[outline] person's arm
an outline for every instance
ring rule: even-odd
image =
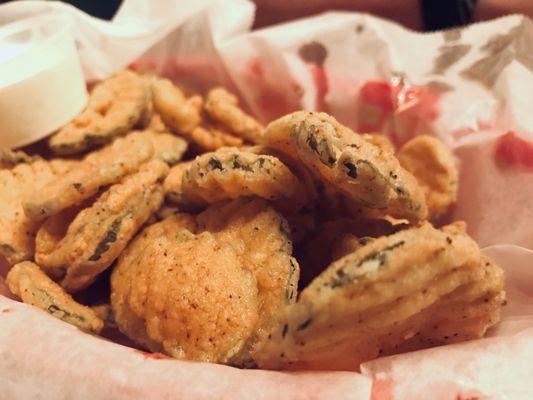
[[[478,0],[473,16],[474,21],[479,21],[488,20],[510,14],[522,14],[533,17],[533,1],[529,0]]]

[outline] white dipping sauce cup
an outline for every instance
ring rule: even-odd
[[[76,115],[85,106],[88,97],[85,83],[73,37],[70,28],[70,19],[65,15],[51,15],[28,18],[0,27],[0,146],[13,148],[22,146],[39,140],[61,127]]]

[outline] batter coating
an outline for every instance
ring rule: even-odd
[[[190,133],[200,124],[201,118],[201,112],[203,100],[200,96],[194,96],[187,99],[183,92],[168,79],[155,79],[152,83],[152,92],[154,109],[161,117],[165,125],[177,133],[184,135],[186,139],[190,139]]]
[[[274,121],[266,128],[263,141],[268,145],[286,153],[293,152],[314,174],[316,178],[329,185],[365,207],[381,209],[385,213],[397,218],[404,218],[414,222],[422,220],[427,216],[427,211],[424,194],[413,176],[401,167],[397,159],[391,154],[367,142],[359,135],[338,123],[334,118],[324,113],[300,112],[293,113]]]
[[[421,135],[412,139],[401,148],[397,155],[401,165],[412,174],[413,174],[424,191],[428,208],[429,219],[435,219],[445,214],[452,204],[456,202],[457,198],[459,175],[455,160],[450,150],[438,139],[434,137],[425,135]]]
[[[162,161],[154,160],[142,166],[138,173],[126,177],[122,182],[111,187],[89,207],[84,209],[76,215],[63,236],[60,227],[66,225],[70,217],[63,213],[46,221],[37,234],[36,243],[36,260],[48,274],[61,279],[61,285],[69,292],[74,292],[84,288],[94,281],[97,275],[109,267],[141,226],[162,204],[164,195],[161,183],[168,172],[168,167]]]
[[[147,136],[151,140],[154,150],[154,158],[161,160],[171,166],[179,162],[182,158],[187,149],[187,142],[180,137],[171,134],[167,132],[159,132],[148,130],[142,132],[142,134]]]
[[[50,161],[38,159],[30,163],[21,163],[10,169],[0,169],[0,187],[5,188],[0,193],[0,250],[0,254],[4,256],[10,265],[26,260],[32,259],[34,252],[34,237],[41,223],[32,220],[26,216],[23,207],[23,202],[31,197],[35,187],[49,183],[66,173],[68,169],[76,168],[78,162],[58,159]]]
[[[88,155],[67,173],[58,179],[39,185],[32,195],[25,199],[23,203],[24,210],[29,219],[40,220],[58,213],[64,209],[77,204],[95,195],[101,188],[118,182],[125,176],[138,170],[141,164],[151,158],[154,153],[152,141],[140,132],[133,132],[124,137],[119,138],[110,145]]]
[[[153,351],[162,351],[176,358],[242,365],[250,365],[250,354],[260,336],[266,334],[277,322],[278,317],[286,305],[295,302],[299,266],[291,256],[292,247],[288,238],[288,226],[281,216],[260,199],[240,199],[235,201],[214,205],[196,218],[186,214],[176,214],[143,230],[123,253],[112,276],[112,305],[119,328],[130,337]]]
[[[54,282],[33,262],[25,261],[14,266],[7,275],[7,283],[11,292],[21,298],[23,302],[37,307],[57,318],[75,326],[83,330],[95,333],[99,333],[103,326],[103,322],[91,308],[82,305],[73,300],[61,287]]]
[[[25,163],[29,163],[42,159],[38,156],[31,156],[22,151],[16,151],[6,148],[0,147],[0,169],[8,168],[12,168],[18,164]]]
[[[125,70],[101,82],[92,91],[86,108],[71,121],[50,138],[49,143],[50,148],[57,154],[79,154],[98,146],[108,143],[114,138],[131,130],[141,118],[149,102],[148,91],[141,77],[131,71]]]
[[[214,120],[221,124],[237,136],[248,142],[259,144],[264,128],[259,122],[239,108],[237,98],[222,87],[218,87],[210,90],[207,96],[205,104],[205,109],[208,115]]]
[[[451,343],[481,337],[488,327],[498,322],[503,298],[503,273],[501,269],[484,258],[476,244],[456,225],[439,230],[426,223],[421,226],[376,239],[332,264],[303,291],[297,304],[287,309],[285,322],[275,330],[253,356],[261,367],[300,369],[358,369],[360,363],[382,355],[423,348],[433,344]]]
[[[265,155],[260,155],[235,148],[222,148],[215,152],[203,154],[195,159],[189,169],[185,171],[182,180],[181,192],[183,201],[191,205],[203,206],[227,199],[234,199],[245,196],[255,195],[275,202],[281,207],[288,209],[299,209],[310,199],[307,189],[293,173],[277,158]]]
[[[226,146],[233,146],[237,147],[242,146],[243,142],[241,138],[232,135],[219,128],[212,126],[207,125],[203,126],[197,126],[191,133],[189,137],[190,141],[201,151],[213,151]]]

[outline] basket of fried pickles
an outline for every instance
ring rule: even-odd
[[[137,348],[179,359],[224,364],[237,367],[288,370],[359,370],[360,363],[383,356],[479,338],[499,320],[504,296],[504,271],[481,252],[461,221],[447,221],[447,215],[456,200],[459,178],[456,162],[449,149],[435,137],[419,135],[398,148],[383,134],[358,134],[323,112],[297,111],[263,125],[241,108],[237,96],[218,86],[201,96],[156,75],[125,70],[95,85],[85,110],[48,138],[44,152],[1,150],[0,251],[11,267],[5,282],[18,299],[86,332],[96,335],[114,328]]]

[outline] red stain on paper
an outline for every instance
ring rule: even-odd
[[[165,359],[169,359],[171,358],[161,353],[155,352],[157,353],[151,353],[136,349],[134,349],[134,351],[142,355],[144,358],[151,359],[161,360]]]
[[[3,309],[2,308],[2,313],[10,313],[12,310],[13,309],[7,308]]]
[[[416,134],[417,128],[429,124],[437,119],[439,115],[438,105],[440,94],[431,91],[424,87],[416,86],[400,83],[395,85],[384,81],[368,81],[362,86],[357,99],[358,131],[363,133],[368,132],[379,132],[390,133],[396,140],[397,144],[402,144]],[[399,128],[403,132],[398,132]]]
[[[327,94],[329,90],[329,85],[328,80],[325,69],[322,65],[310,65],[311,73],[316,89],[316,105],[318,111],[329,112],[329,108],[325,100]]]
[[[394,400],[394,390],[395,384],[394,380],[390,379],[374,379],[372,384],[371,395],[371,400]]]
[[[523,168],[533,172],[533,141],[528,141],[520,137],[514,131],[510,131],[496,140],[495,147],[494,156],[497,163],[512,167]]]

